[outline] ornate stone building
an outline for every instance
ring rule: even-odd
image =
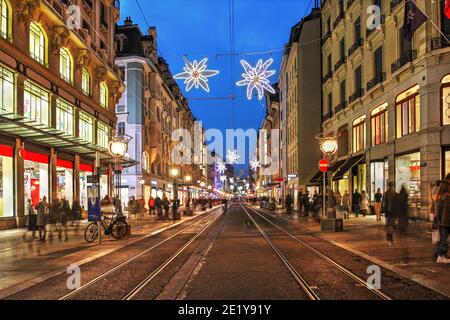
[[[78,202],[86,208],[87,192],[87,178],[100,166],[103,173],[101,180],[101,196],[111,194],[111,160],[107,150],[110,134],[116,123],[114,107],[124,89],[119,70],[115,65],[114,36],[114,25],[119,17],[118,1],[104,0],[76,1],[0,0],[0,107],[0,229],[25,225],[28,200],[34,206],[45,196],[49,202],[65,197],[71,204]],[[68,6],[73,4],[80,8],[80,29],[69,29],[66,23],[69,17]],[[95,163],[96,155],[99,162]]]

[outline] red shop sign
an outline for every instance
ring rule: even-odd
[[[49,156],[47,155],[34,152],[23,149],[21,149],[20,152],[20,156],[25,160],[41,163],[46,164],[50,163],[49,162]]]
[[[9,146],[1,145],[0,146],[0,156],[11,157],[13,157],[13,148]]]
[[[62,167],[68,169],[73,169],[73,162],[66,160],[61,159],[57,159],[57,167]]]

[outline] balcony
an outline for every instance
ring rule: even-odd
[[[322,79],[322,83],[324,84],[329,80],[332,78],[333,74],[334,73],[330,70]]]
[[[359,47],[363,46],[364,42],[364,39],[362,38],[358,38],[353,45],[349,48],[348,53],[349,58]]]
[[[347,3],[347,9],[348,11],[351,7],[354,2],[355,4],[355,0],[348,0]]]
[[[333,116],[333,112],[331,111],[327,112],[329,113],[324,114],[322,118],[322,122],[324,122],[332,118]]]
[[[366,38],[370,36],[374,31],[378,29],[377,27],[375,28],[370,28],[366,29]],[[385,15],[381,15],[380,18],[381,22],[380,20],[380,25],[383,25],[385,22]]]
[[[333,24],[333,28],[335,29],[343,18],[345,18],[345,12],[343,11],[342,10],[336,18]]]
[[[436,50],[445,48],[450,47],[450,43],[445,39],[445,37],[441,35],[442,36],[436,37],[431,39],[431,48],[432,50]],[[448,39],[450,39],[450,34],[447,34],[446,37]]]
[[[328,30],[328,31],[321,40],[321,45],[323,46],[326,42],[327,40],[331,38],[331,30]]]
[[[347,58],[348,57],[344,56],[340,58],[337,62],[334,67],[334,71],[336,72],[341,66],[347,62]]]
[[[367,91],[369,91],[376,86],[376,85],[381,83],[385,81],[386,79],[386,73],[383,72],[375,76],[375,78],[374,78],[367,83]]]
[[[344,110],[347,106],[347,101],[343,101],[339,103],[335,108],[335,113],[337,113],[342,110]]]
[[[417,51],[415,50],[411,50],[405,53],[391,65],[391,72],[394,73],[402,67],[408,63],[414,61],[417,57]]]
[[[364,96],[364,89],[360,88],[361,89],[356,90],[356,92],[352,94],[349,98],[349,102],[350,104],[357,100],[358,99]]]
[[[394,11],[403,0],[392,0],[390,3],[390,12]]]

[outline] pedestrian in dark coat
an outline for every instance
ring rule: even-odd
[[[440,239],[438,253],[437,263],[450,264],[450,260],[447,256],[448,250],[448,239],[450,232],[450,191],[449,182],[446,180],[441,183],[441,184],[437,199],[436,208],[436,214],[439,225],[440,231]]]
[[[408,224],[408,194],[405,187],[403,185],[398,196],[397,197],[396,210],[396,214],[398,218],[398,230],[401,232],[405,232]]]
[[[286,205],[287,211],[290,217],[291,214],[292,208],[292,198],[290,194],[289,193],[286,197]]]
[[[396,199],[397,195],[394,189],[394,184],[390,181],[388,185],[389,186],[382,199],[382,210],[385,215],[386,219],[386,232],[387,240],[391,245],[393,242],[393,236],[394,220],[395,218],[394,213],[396,205]]]
[[[357,218],[360,212],[361,202],[361,198],[362,198],[360,193],[359,193],[357,189],[355,189],[355,191],[352,196],[352,210],[355,214]]]
[[[36,227],[37,221],[37,216],[35,213],[32,203],[31,199],[28,199],[27,202],[28,223],[28,230],[31,231],[32,231],[32,238],[35,239],[36,239],[36,231],[37,225]]]
[[[46,235],[47,214],[47,211],[48,205],[46,197],[44,196],[41,201],[40,201],[36,207],[37,213],[37,217],[36,226],[38,227],[39,233],[39,240],[41,241],[45,241]]]
[[[162,201],[163,203],[163,207],[165,212],[164,217],[164,219],[167,219],[169,216],[170,204],[167,198],[165,196]]]

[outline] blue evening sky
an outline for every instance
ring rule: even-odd
[[[215,69],[220,71],[219,75],[209,79],[210,93],[193,89],[186,93],[182,80],[178,82],[187,99],[206,99],[204,100],[190,100],[189,103],[195,117],[202,120],[204,128],[216,128],[221,130],[241,128],[245,130],[251,128],[258,129],[265,115],[265,99],[259,101],[255,95],[251,101],[246,100],[246,87],[238,87],[234,84],[241,79],[242,69],[239,61],[245,58],[252,66],[260,59],[266,60],[272,57],[275,63],[270,67],[278,73],[270,78],[272,83],[277,82],[283,45],[288,41],[290,30],[306,13],[308,6],[312,6],[315,1],[305,0],[234,0],[234,45],[236,54],[232,65],[230,38],[229,0],[138,0],[150,25],[157,27],[159,54],[166,59],[173,74],[181,72],[184,65],[182,56],[186,54],[189,60],[199,60],[208,57],[208,69]],[[147,26],[135,0],[121,0],[121,25],[126,16],[132,17],[133,22],[139,24],[142,31],[146,33]],[[229,99],[217,100],[235,95],[234,103]],[[265,51],[276,51],[272,53],[265,53]],[[231,73],[234,68],[234,77]]]

